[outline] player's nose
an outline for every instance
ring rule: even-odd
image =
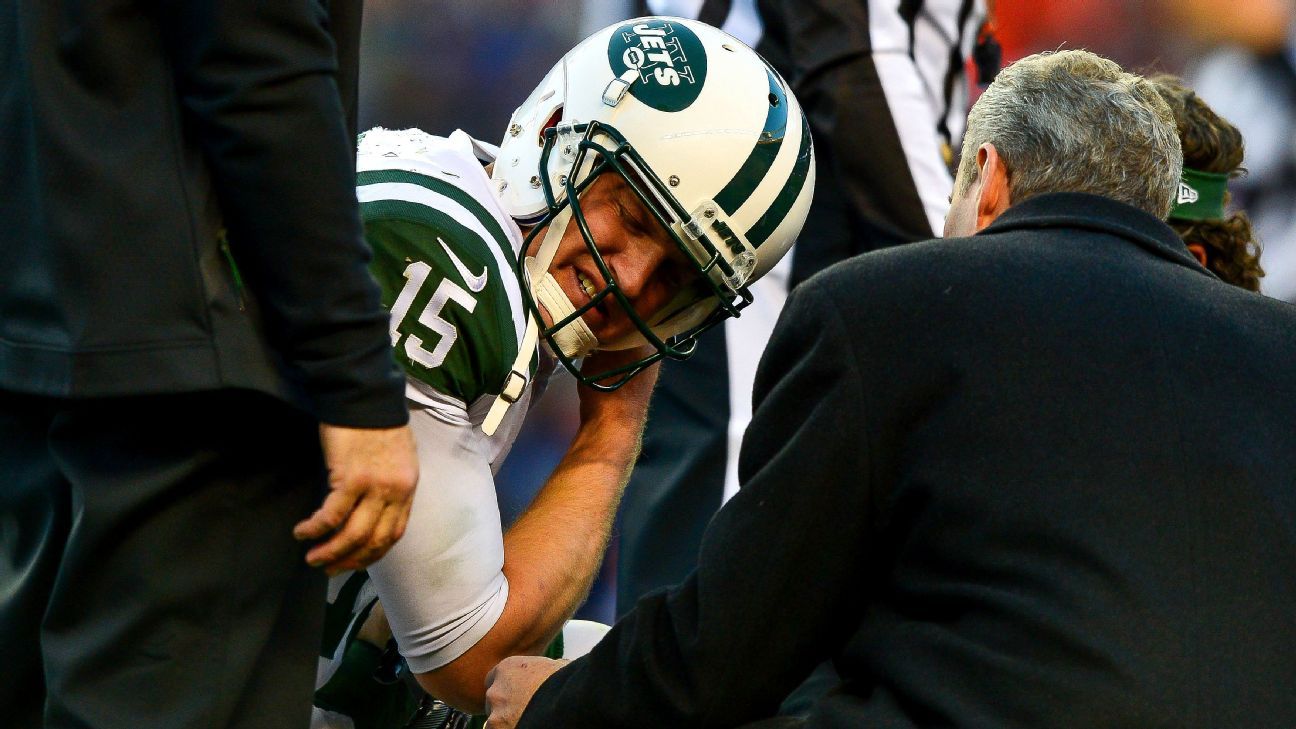
[[[641,248],[637,250],[632,248],[623,252],[618,258],[616,269],[618,276],[618,284],[625,295],[633,301],[638,301],[650,287],[653,277],[661,265],[663,257],[651,251],[647,251]]]

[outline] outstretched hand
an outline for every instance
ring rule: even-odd
[[[363,429],[320,424],[320,439],[329,476],[330,492],[317,512],[295,526],[293,535],[300,540],[328,539],[307,552],[307,562],[332,575],[348,570],[362,569],[381,557],[404,534],[418,476],[418,466],[412,432],[408,426],[380,429]]]
[[[513,729],[517,724],[535,692],[544,681],[570,661],[531,656],[513,656],[499,663],[486,677],[486,710],[489,715],[486,725],[490,729]]]

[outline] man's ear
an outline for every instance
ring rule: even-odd
[[[979,169],[979,178],[981,182],[976,207],[976,228],[978,232],[990,224],[1012,204],[1009,187],[1009,172],[997,150],[992,143],[984,143],[977,149],[977,165]]]
[[[1204,245],[1197,243],[1187,244],[1187,248],[1203,267],[1207,267],[1207,254]]]

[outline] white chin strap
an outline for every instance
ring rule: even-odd
[[[571,209],[569,205],[550,224],[535,256],[526,259],[525,265],[531,282],[534,298],[557,322],[576,310],[548,270],[571,218]],[[482,424],[482,430],[488,436],[493,436],[510,406],[519,399],[527,383],[531,361],[535,355],[539,331],[535,315],[528,313],[525,333],[508,378]],[[578,318],[555,333],[554,338],[566,357],[583,357],[599,343],[583,320]]]
[[[582,358],[593,352],[599,343],[593,332],[583,319],[577,318],[554,333],[553,339],[565,356],[572,358]],[[538,304],[544,307],[553,321],[560,321],[573,313],[576,309],[552,274],[545,270],[533,287],[534,296]],[[527,266],[530,270],[530,260]]]

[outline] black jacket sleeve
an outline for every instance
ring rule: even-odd
[[[337,81],[347,127],[348,138],[352,141],[353,151],[358,134],[358,105],[359,59],[363,5],[362,0],[329,0],[329,26],[332,37],[337,45],[338,65]]]
[[[354,189],[354,161],[338,87],[337,51],[322,2],[265,3],[252,0],[189,0],[159,3],[163,33],[171,57],[187,132],[195,138],[212,173],[232,253],[263,313],[272,342],[293,368],[300,372],[320,420],[341,425],[376,427],[401,424],[407,419],[400,376],[391,358],[378,287],[366,270],[371,253],[364,241]]]
[[[551,676],[537,692],[519,724],[524,729],[600,727],[731,727],[773,714],[784,697],[819,663],[831,656],[857,625],[863,599],[860,567],[869,553],[869,449],[863,423],[862,384],[839,313],[827,304],[824,289],[812,281],[794,291],[764,355],[756,380],[754,415],[744,440],[740,463],[741,490],[716,516],[704,537],[697,571],[675,589],[645,596],[589,654]]]

